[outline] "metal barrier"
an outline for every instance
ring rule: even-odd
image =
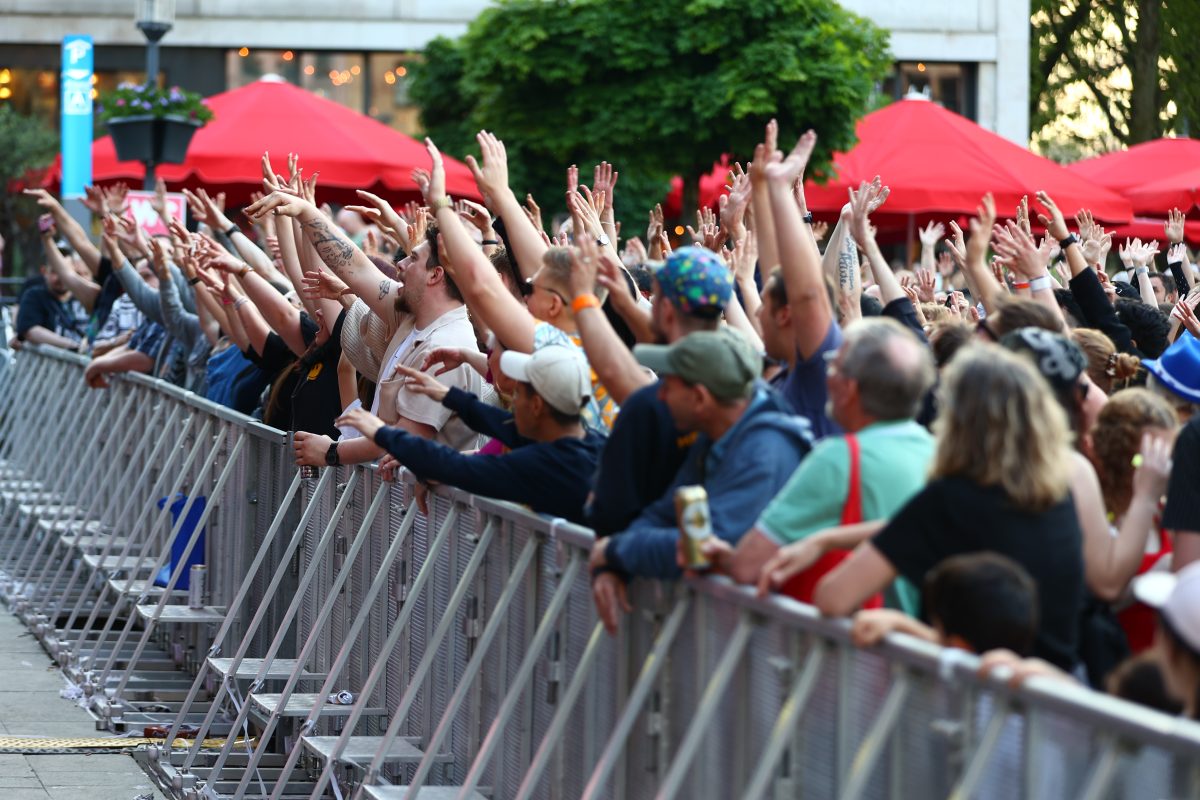
[[[1035,679],[1018,689],[977,675],[977,658],[896,636],[871,651],[852,647],[844,621],[823,619],[810,607],[780,598],[763,599],[720,578],[632,585],[633,606],[617,637],[606,636],[594,616],[587,570],[591,531],[443,487],[433,493],[428,517],[415,508],[410,480],[384,485],[370,467],[325,469],[318,480],[302,481],[289,464],[286,435],[141,376],[118,381],[106,392],[83,391],[76,357],[29,349],[0,389],[4,594],[86,690],[111,727],[153,721],[167,729],[164,743],[139,754],[149,773],[174,797],[557,798],[1028,797],[1130,798],[1200,796],[1200,727],[1076,687]],[[178,529],[154,503],[181,490],[206,497],[209,605],[195,614],[175,591],[131,584],[142,560],[162,566]],[[218,749],[203,744],[210,735],[227,737]]]

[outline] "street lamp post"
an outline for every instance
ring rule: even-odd
[[[136,0],[136,25],[143,33],[147,41],[146,62],[146,85],[157,85],[159,70],[159,41],[172,29],[175,16],[175,0]],[[144,162],[145,166],[144,189],[153,190],[155,182],[155,162],[151,159]]]

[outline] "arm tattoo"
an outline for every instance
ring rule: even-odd
[[[385,299],[392,289],[392,281],[385,278],[379,283],[379,292],[378,296],[379,300]]]
[[[838,255],[838,281],[840,286],[847,290],[853,290],[859,282],[859,269],[857,245],[852,236],[847,233],[841,250]]]
[[[302,226],[306,231],[311,242],[324,262],[336,271],[349,266],[352,262],[355,248],[353,244],[332,229],[323,218],[302,222]]]

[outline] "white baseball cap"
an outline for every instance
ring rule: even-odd
[[[530,384],[540,397],[559,412],[569,415],[578,415],[592,394],[590,368],[584,356],[575,348],[555,344],[543,346],[530,355],[508,350],[501,355],[500,368],[503,373],[514,380]]]
[[[1133,591],[1138,600],[1158,610],[1177,634],[1196,652],[1200,652],[1200,561],[1188,565],[1177,573],[1158,571],[1149,572],[1134,579]]]

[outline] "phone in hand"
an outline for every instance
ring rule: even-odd
[[[54,230],[55,224],[53,216],[49,214],[42,214],[38,220],[38,228],[40,233],[45,233]]]

